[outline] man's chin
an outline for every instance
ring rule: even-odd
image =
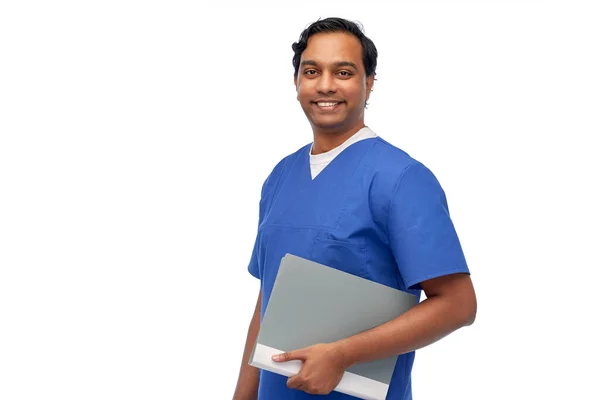
[[[339,129],[345,125],[344,123],[345,121],[341,118],[315,118],[311,120],[311,125],[316,128],[326,131],[335,130]]]

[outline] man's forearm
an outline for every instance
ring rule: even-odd
[[[344,361],[346,367],[359,363],[380,359],[413,351],[431,344],[458,329],[472,323],[475,316],[475,305],[470,301],[459,301],[455,299],[442,296],[438,296],[427,299],[399,317],[380,326],[334,343]]]
[[[256,400],[258,396],[259,376],[259,369],[248,365],[250,355],[257,337],[260,326],[260,312],[261,296],[259,295],[254,313],[249,326],[246,341],[245,347],[240,368],[239,376],[236,388],[234,393],[233,400]]]

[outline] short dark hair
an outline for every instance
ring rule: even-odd
[[[355,36],[361,42],[362,50],[363,64],[367,77],[376,74],[377,59],[378,53],[373,41],[366,36],[363,32],[362,25],[356,22],[349,21],[342,18],[333,17],[320,20],[312,23],[302,32],[298,41],[292,44],[292,48],[294,52],[293,60],[294,74],[297,78],[302,52],[306,49],[308,40],[313,34],[328,32],[346,32]]]

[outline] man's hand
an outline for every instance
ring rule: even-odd
[[[278,362],[285,362],[294,360],[298,360],[302,361],[302,367],[298,374],[290,377],[287,382],[288,388],[301,390],[310,394],[317,394],[324,395],[328,394],[335,389],[341,380],[346,368],[343,355],[339,349],[335,344],[318,344],[301,349],[273,356],[273,361]]]

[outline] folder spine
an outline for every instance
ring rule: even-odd
[[[333,390],[366,400],[385,400],[390,385],[371,379],[346,371],[337,387]],[[283,353],[282,350],[277,349],[257,343],[249,365],[271,372],[289,377],[295,375],[300,371],[302,364],[300,360],[294,360],[287,362],[274,362],[271,358],[273,355]]]

